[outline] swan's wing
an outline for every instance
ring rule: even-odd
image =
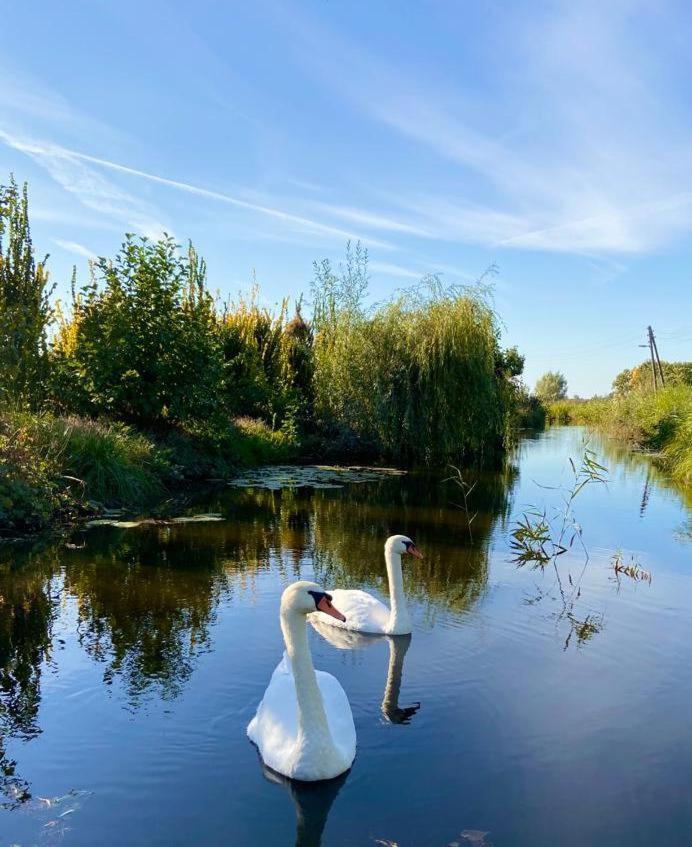
[[[247,728],[247,735],[257,746],[264,762],[271,768],[281,773],[290,772],[291,757],[295,747],[298,733],[298,720],[295,684],[287,657],[284,657],[275,670],[256,713]]]
[[[334,605],[346,618],[345,623],[338,620],[321,612],[312,613],[322,622],[345,629],[369,633],[384,633],[389,622],[390,612],[389,608],[376,598],[364,591],[335,589],[331,592]]]
[[[355,757],[356,747],[356,733],[351,708],[346,693],[337,679],[327,672],[317,671],[316,674],[326,713],[330,732],[335,745],[349,766]]]

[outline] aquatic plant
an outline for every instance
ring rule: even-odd
[[[557,622],[566,621],[569,627],[564,649],[568,648],[572,635],[576,635],[578,645],[582,644],[602,629],[603,616],[589,612],[584,618],[576,614],[575,606],[581,595],[581,581],[589,560],[589,554],[583,540],[583,530],[574,512],[574,501],[587,486],[606,483],[608,473],[607,468],[599,463],[593,450],[586,443],[578,466],[570,456],[569,461],[572,474],[572,485],[568,488],[553,488],[561,493],[561,505],[554,508],[553,513],[550,517],[546,508],[540,509],[533,506],[527,509],[516,522],[510,534],[510,547],[515,563],[520,567],[528,564],[542,570],[552,565],[559,594],[560,610],[555,616]],[[581,547],[583,554],[581,571],[574,580],[569,569],[565,580],[558,566],[558,559],[572,548],[576,540]],[[540,590],[531,602],[537,602],[548,596]]]

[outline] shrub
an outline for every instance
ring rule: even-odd
[[[214,414],[219,405],[222,376],[222,360],[215,325],[214,305],[205,285],[206,268],[191,246],[183,257],[170,237],[154,242],[128,236],[114,260],[99,259],[92,268],[93,279],[74,300],[72,320],[64,322],[55,343],[56,372],[54,398],[58,408],[92,414],[102,414],[147,427],[156,428]]]
[[[49,300],[48,275],[45,267],[47,258],[36,264],[29,225],[27,184],[21,193],[12,177],[8,186],[0,186],[0,401],[37,404],[44,390],[47,373],[46,329],[52,315]]]
[[[303,427],[308,427],[311,416],[313,363],[311,326],[302,319],[299,303],[293,320],[287,321],[287,300],[283,301],[278,314],[274,315],[267,309],[258,307],[255,288],[250,299],[227,305],[220,318],[218,328],[224,363],[224,380],[226,405],[231,414],[259,418],[276,428],[288,420],[299,422]]]

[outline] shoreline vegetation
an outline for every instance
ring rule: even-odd
[[[313,264],[309,316],[301,296],[290,309],[287,297],[273,310],[260,305],[258,286],[235,302],[221,300],[207,286],[205,262],[190,243],[184,251],[169,236],[153,241],[127,234],[115,256],[89,262],[89,280],[80,286],[74,269],[68,304],[55,299],[45,260],[37,262],[30,231],[27,185],[20,189],[12,177],[0,190],[0,538],[24,537],[120,509],[132,514],[163,509],[195,484],[227,480],[243,468],[266,464],[301,462],[388,465],[402,467],[480,467],[500,464],[522,428],[541,428],[546,422],[584,424],[608,431],[637,449],[655,452],[669,473],[682,483],[692,483],[692,365],[664,363],[668,387],[654,395],[646,383],[647,363],[617,375],[612,396],[584,401],[562,399],[567,383],[559,372],[544,374],[532,396],[521,379],[525,360],[517,349],[500,346],[500,320],[492,307],[492,267],[472,286],[445,285],[433,274],[381,304],[369,305],[368,253],[360,244],[346,244],[345,259],[335,267],[326,258]]]
[[[588,400],[563,399],[550,402],[546,407],[546,423],[554,425],[567,424],[582,425],[603,431],[635,450],[648,453],[672,479],[684,485],[692,484],[692,385],[679,382],[656,391],[643,388]]]
[[[198,481],[226,479],[241,467],[304,460],[383,463],[401,466],[489,465],[500,462],[527,418],[537,410],[521,380],[524,359],[515,348],[503,349],[489,281],[493,268],[473,286],[444,285],[435,275],[381,304],[369,306],[367,251],[359,244],[347,244],[344,261],[335,268],[327,259],[314,263],[309,317],[301,297],[290,310],[287,298],[274,311],[259,305],[258,287],[236,302],[223,302],[207,287],[206,265],[191,244],[183,251],[169,236],[153,241],[127,234],[117,254],[90,262],[88,282],[80,284],[73,271],[70,303],[55,300],[45,260],[37,262],[30,232],[28,194],[12,179],[0,189],[0,537],[26,536],[120,507],[132,512],[149,508]]]

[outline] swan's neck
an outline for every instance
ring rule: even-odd
[[[322,696],[319,687],[308,642],[306,615],[287,610],[281,612],[281,625],[295,684],[298,709],[298,734],[296,754],[300,761],[327,763],[331,757],[338,755],[330,732]]]
[[[401,555],[386,547],[385,552],[385,558],[389,584],[390,600],[390,615],[387,632],[391,634],[401,634],[410,633],[412,628],[404,592],[401,559]]]
[[[398,638],[389,638],[389,661],[387,678],[381,708],[384,714],[388,715],[398,709],[398,703],[401,687],[404,659],[410,643],[410,636],[406,637],[402,636]]]

